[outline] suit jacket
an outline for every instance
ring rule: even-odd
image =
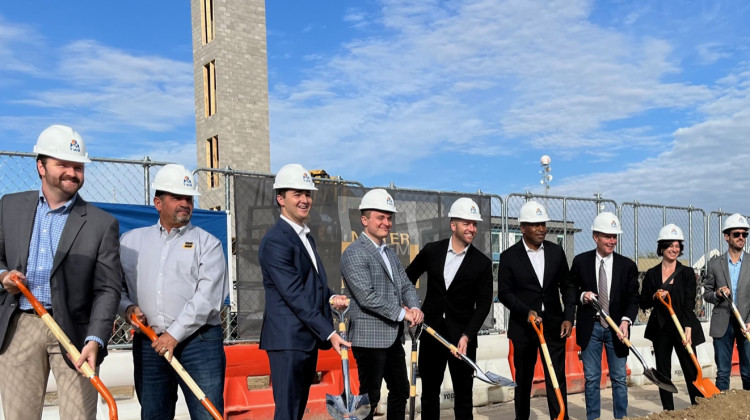
[[[724,299],[716,296],[715,291],[724,286],[728,287],[733,293],[728,264],[728,253],[726,252],[710,260],[704,283],[704,290],[703,299],[713,305],[709,334],[713,338],[721,338],[726,332],[729,321],[732,316],[730,303]],[[743,252],[742,261],[737,290],[737,307],[745,323],[750,322],[750,258],[750,254]]]
[[[394,251],[386,246],[385,252],[393,272],[393,277],[391,277],[380,253],[370,238],[363,232],[357,240],[348,246],[341,257],[341,272],[345,282],[347,295],[351,297],[350,306],[350,340],[353,346],[372,348],[389,348],[399,336],[399,332],[402,322],[398,318],[404,305],[410,308],[420,306],[416,290],[408,278],[403,267]]]
[[[677,262],[672,288],[670,294],[672,307],[683,329],[689,326],[692,330],[691,340],[694,347],[706,341],[700,322],[694,312],[696,300],[696,278],[694,270],[690,267],[686,267]],[[653,341],[658,335],[663,334],[664,328],[675,328],[673,320],[667,308],[659,300],[654,300],[653,296],[657,290],[662,289],[662,280],[661,263],[647,271],[643,280],[640,301],[640,307],[645,310],[653,307],[644,333],[644,337]]]
[[[106,345],[112,333],[114,319],[120,298],[121,282],[121,270],[119,256],[119,225],[114,217],[77,196],[60,237],[50,277],[53,317],[77,348],[82,349],[86,337],[91,335],[101,338],[106,346],[98,352],[97,364],[107,355]],[[0,269],[26,272],[31,238],[39,194],[38,190],[4,195],[0,201]],[[18,306],[20,294],[12,295],[2,290],[0,294],[0,347],[4,341],[12,315]],[[72,367],[68,359],[63,359]]]
[[[522,342],[536,336],[535,332],[528,321],[528,312],[533,309],[543,318],[545,333],[555,331],[554,336],[559,336],[560,326],[564,320],[573,322],[575,314],[575,289],[570,281],[567,260],[563,250],[559,245],[545,240],[543,243],[545,251],[545,271],[541,286],[527,253],[522,239],[503,252],[500,257],[498,272],[498,298],[510,311],[508,326],[508,337],[513,341]],[[541,312],[543,303],[545,311]]]
[[[440,241],[429,243],[421,250],[406,270],[407,275],[414,285],[422,274],[427,272],[427,290],[422,309],[425,315],[425,323],[436,327],[444,318],[447,329],[446,338],[456,344],[463,333],[469,338],[469,345],[477,346],[477,334],[490,310],[493,296],[492,277],[492,261],[475,247],[470,246],[449,287],[446,289],[443,273],[449,245],[449,238]]]
[[[262,273],[265,292],[265,303],[263,320],[260,338],[260,348],[266,350],[293,350],[308,351],[332,348],[327,338],[334,332],[332,314],[329,302],[330,296],[334,294],[328,286],[324,267],[317,253],[312,236],[307,236],[314,251],[318,269],[317,271],[307,250],[300,238],[288,222],[279,219],[263,238],[260,244],[258,255]]]
[[[608,294],[609,298],[609,314],[618,327],[624,316],[635,322],[638,313],[639,297],[638,271],[636,264],[631,260],[617,253],[613,253],[611,286]],[[597,313],[591,305],[580,303],[580,295],[588,290],[599,295],[597,277],[598,270],[596,256],[596,249],[579,254],[574,258],[571,269],[571,279],[576,288],[576,300],[578,307],[576,322],[576,342],[583,349],[587,348],[595,322],[600,322]],[[628,353],[628,347],[617,339],[613,340],[615,353],[619,357],[626,357]]]

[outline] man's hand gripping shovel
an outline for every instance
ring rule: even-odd
[[[172,367],[187,385],[196,397],[212,416],[216,420],[223,420],[222,416],[206,395],[203,392],[198,385],[175,357],[169,357],[170,352],[166,351],[163,356],[169,361],[169,363]],[[140,322],[135,314],[131,314],[130,320],[133,325],[140,329],[151,341],[155,341],[158,337],[152,328]]]
[[[543,327],[540,320],[539,326],[536,322],[536,318],[531,314],[529,321],[536,332],[541,345],[542,354],[546,364],[549,378],[552,383],[559,405],[560,411],[555,420],[561,420],[565,418],[565,411],[566,409],[562,395],[548,349],[543,333]]]
[[[29,301],[36,312],[54,335],[73,360],[76,361],[80,359],[81,355],[78,350],[56,322],[43,306],[28,289],[23,284],[15,274],[11,274],[10,278]],[[86,362],[81,365],[80,370],[91,382],[106,402],[108,406],[110,420],[117,420],[118,416],[116,403],[113,397],[101,380],[96,374],[94,369]]]
[[[739,310],[735,304],[731,295],[732,294],[726,294],[723,292],[720,294],[730,303],[733,313],[739,324],[743,329],[743,333],[747,340],[750,341],[750,330],[747,329],[744,321],[743,320]]]
[[[675,385],[666,377],[655,369],[649,367],[646,361],[643,357],[626,337],[622,337],[623,342],[641,363],[644,369],[644,376],[660,388],[671,393],[677,393],[678,391]],[[594,309],[598,311],[599,315],[606,320],[606,321],[613,330],[619,334],[620,330],[607,312],[603,310],[599,304],[597,299],[594,297],[590,303]]]
[[[683,329],[671,305],[671,297],[669,292],[665,292],[666,299],[661,296],[661,294],[658,294],[658,299],[666,306],[681,337],[684,346],[690,355],[693,362],[697,370],[697,375],[696,379],[693,383],[703,396],[707,398],[720,393],[720,390],[707,378],[703,378],[701,367],[692,349],[692,346],[686,342],[686,337]]]
[[[516,387],[516,383],[511,379],[499,375],[489,371],[485,372],[473,361],[467,356],[459,352],[457,347],[449,342],[431,327],[424,323],[422,325],[424,331],[431,335],[455,354],[459,356],[462,360],[471,366],[475,371],[476,378],[492,385],[496,385],[512,387]]]
[[[345,419],[352,420],[357,420],[364,419],[369,413],[371,408],[368,395],[352,395],[350,383],[348,353],[348,349],[342,345],[340,354],[342,362],[342,368],[344,387],[344,397],[346,401],[339,395],[326,394],[326,404],[328,412],[334,419],[339,420]],[[348,306],[341,312],[332,307],[332,310],[336,315],[338,319],[338,331],[341,337],[346,341],[346,329],[345,316],[350,307]]]

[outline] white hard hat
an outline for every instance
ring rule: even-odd
[[[670,241],[683,241],[684,239],[683,233],[681,229],[677,225],[673,224],[667,224],[660,230],[659,235],[657,241],[667,240]]]
[[[156,174],[152,187],[154,190],[167,192],[179,195],[199,196],[200,194],[197,189],[197,185],[192,177],[192,173],[183,166],[178,164],[166,164]]]
[[[274,180],[273,190],[286,189],[303,190],[316,191],[317,189],[314,184],[311,176],[309,172],[299,164],[286,164],[278,171]]]
[[[463,197],[456,200],[451,207],[448,216],[451,218],[456,218],[473,221],[482,221],[482,219],[479,210],[479,206],[470,198]]]
[[[358,209],[361,210],[378,210],[393,213],[397,213],[393,198],[391,196],[385,189],[372,189],[363,196]]]
[[[84,142],[81,136],[74,130],[70,127],[62,125],[52,125],[40,133],[36,144],[34,147],[33,152],[38,155],[46,155],[60,160],[83,163],[90,163]]]
[[[621,225],[618,217],[614,213],[608,212],[602,212],[595,217],[592,228],[593,231],[608,234],[621,234],[622,232]]]
[[[544,207],[539,203],[535,201],[527,201],[521,208],[519,214],[519,222],[524,223],[537,223],[546,222],[550,220]]]
[[[745,217],[738,213],[734,213],[725,219],[723,227],[722,232],[726,232],[727,230],[736,229],[750,229],[750,226],[747,221]]]

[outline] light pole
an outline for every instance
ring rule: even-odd
[[[541,176],[540,184],[544,186],[545,191],[545,195],[547,195],[550,188],[549,184],[553,177],[551,173],[551,166],[550,168],[551,159],[548,155],[544,155],[540,158],[541,170],[538,172]]]

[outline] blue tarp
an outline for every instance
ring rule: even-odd
[[[141,227],[149,226],[157,223],[159,215],[154,206],[92,202],[92,204],[106,211],[116,217],[119,221],[120,235],[130,230]],[[193,224],[202,228],[215,236],[222,242],[225,257],[227,254],[228,239],[227,236],[227,214],[222,211],[214,211],[198,209],[194,209],[191,220]]]

